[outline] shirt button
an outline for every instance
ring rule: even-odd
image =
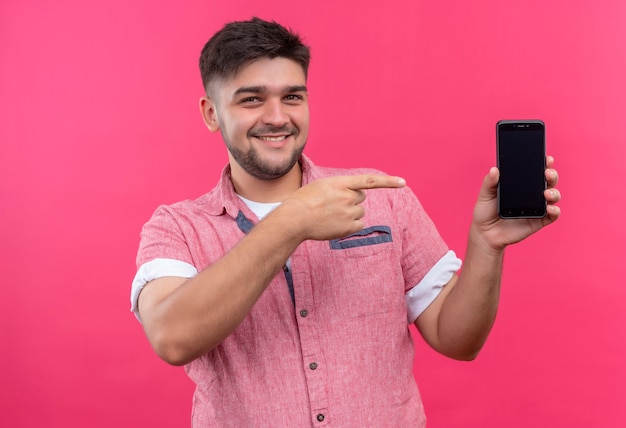
[[[309,368],[312,370],[316,370],[318,366],[318,364],[314,362],[312,362],[311,364],[310,362]]]
[[[325,417],[323,414],[318,414],[316,418],[319,422],[320,422],[324,421]]]
[[[308,315],[308,311],[304,309],[300,311],[300,313],[301,317],[306,317]]]

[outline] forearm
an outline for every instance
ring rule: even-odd
[[[437,336],[440,352],[453,358],[462,359],[474,359],[486,340],[495,320],[499,299],[502,268],[504,250],[494,250],[482,240],[476,228],[473,225],[470,231],[464,264],[458,279],[443,302],[439,315]]]
[[[500,219],[497,212],[497,185],[499,178],[498,168],[491,168],[484,180],[474,211],[463,268],[459,276],[454,278],[416,321],[416,325],[428,343],[436,350],[450,357],[460,359],[473,359],[481,349],[493,325],[498,307],[504,250],[507,246],[521,241],[559,218],[560,210],[555,204],[561,199],[560,192],[554,188],[558,181],[558,174],[552,167],[555,158],[547,156],[546,161],[546,170],[545,175],[548,188],[544,193],[547,203],[547,215],[540,219]]]
[[[219,260],[171,291],[151,301],[148,296],[144,306],[140,308],[145,331],[156,352],[165,360],[175,365],[184,364],[211,350],[225,339],[243,320],[274,277],[282,268],[288,258],[301,241],[288,219],[278,212],[258,224],[228,253]],[[151,285],[147,285],[143,293],[150,290]]]

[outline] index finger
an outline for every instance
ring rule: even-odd
[[[400,188],[406,186],[406,182],[402,177],[384,175],[366,174],[347,177],[347,187],[352,190],[361,190],[379,188]]]

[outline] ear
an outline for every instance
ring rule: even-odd
[[[218,118],[216,112],[216,106],[214,101],[210,98],[204,95],[199,101],[199,106],[202,117],[206,126],[212,132],[217,132],[220,128]]]

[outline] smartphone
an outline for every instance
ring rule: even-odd
[[[545,171],[546,167],[545,142],[545,124],[539,120],[501,120],[496,124],[497,158],[497,165],[500,171],[500,177],[497,190],[498,202],[498,213],[501,218],[543,218],[546,214],[546,202],[544,194],[546,187]]]

